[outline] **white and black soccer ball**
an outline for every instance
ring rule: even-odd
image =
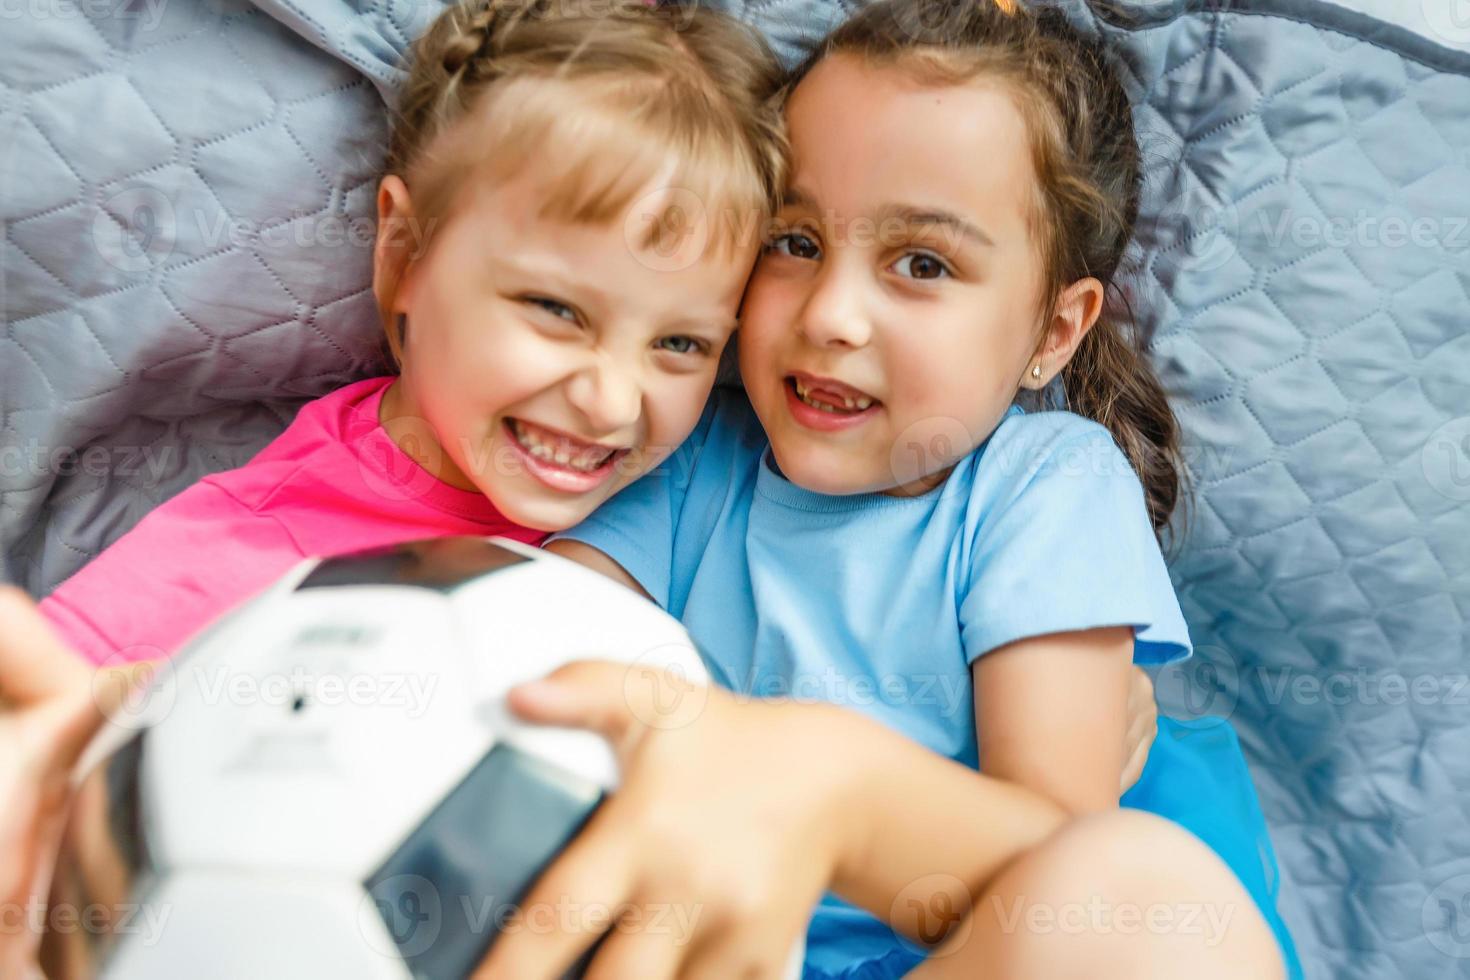
[[[511,686],[579,658],[612,659],[675,672],[687,697],[702,698],[708,676],[685,629],[658,608],[588,569],[524,545],[498,539],[447,537],[302,563],[278,583],[208,628],[158,674],[135,712],[107,728],[90,747],[52,885],[42,963],[50,978],[105,977],[111,980],[351,978],[463,978],[506,924],[532,925],[515,901],[617,783],[615,758],[604,740],[589,732],[528,726],[507,713],[503,696]],[[545,928],[580,912],[571,895],[566,909],[550,911]],[[663,704],[661,710],[688,718],[689,705]],[[630,669],[628,683],[651,682],[648,673]]]

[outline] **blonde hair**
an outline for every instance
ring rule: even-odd
[[[660,246],[685,224],[690,193],[708,215],[739,219],[713,222],[708,246],[731,254],[744,244],[742,231],[761,228],[786,177],[788,150],[777,94],[781,83],[781,67],[759,33],[706,7],[651,6],[637,0],[471,0],[448,8],[410,50],[409,76],[401,95],[390,138],[387,170],[403,178],[412,195],[418,255],[466,191],[481,181],[501,182],[533,163],[550,190],[541,216],[580,223],[605,224],[624,212],[653,180],[688,193],[671,196],[638,247]],[[402,338],[391,308],[404,267],[378,290],[379,306],[395,363],[401,360]]]

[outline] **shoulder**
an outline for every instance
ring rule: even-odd
[[[1057,411],[1029,413],[1013,408],[982,447],[969,458],[969,498],[965,522],[975,534],[999,521],[1034,519],[1031,515],[1044,512],[1048,521],[1107,519],[1104,515],[1121,509],[1146,511],[1142,485],[1132,465],[1105,427],[1071,412]]]
[[[1107,428],[1072,412],[1053,411],[1029,413],[1014,408],[1002,421],[975,459],[977,476],[996,488],[1018,493],[1040,482],[1067,481],[1080,491],[1099,483],[1138,483],[1135,471]]]
[[[742,388],[716,387],[712,392],[699,423],[679,451],[697,455],[695,462],[705,465],[729,465],[743,459],[758,460],[767,445],[765,433]]]
[[[764,431],[746,393],[741,388],[717,387],[712,391],[707,412],[711,414],[714,425],[731,437],[747,442],[765,442]]]
[[[268,463],[278,459],[301,459],[309,448],[324,445],[341,445],[350,448],[360,447],[377,431],[381,431],[379,408],[384,393],[394,380],[395,376],[383,376],[358,381],[302,404],[286,428],[259,452],[250,462],[259,464]]]

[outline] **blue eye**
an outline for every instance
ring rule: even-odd
[[[698,353],[703,351],[704,347],[703,343],[697,339],[687,336],[678,335],[658,339],[655,345],[662,349],[678,354]]]
[[[948,266],[937,257],[929,253],[915,252],[901,257],[894,266],[900,275],[919,280],[933,280],[953,275]],[[904,264],[908,263],[908,271],[903,270]]]
[[[576,311],[565,304],[550,298],[533,296],[527,297],[525,301],[558,317],[573,323],[579,322]]]
[[[767,251],[776,252],[800,259],[809,260],[820,258],[820,249],[810,237],[796,232],[792,232],[776,236],[767,247]]]

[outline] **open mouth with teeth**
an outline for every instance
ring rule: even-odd
[[[793,377],[786,379],[799,400],[816,409],[833,414],[844,413],[850,414],[865,411],[875,403],[874,399],[864,395],[855,396],[814,386],[810,386],[801,379]]]
[[[803,427],[823,433],[837,432],[861,425],[882,407],[882,402],[859,389],[833,379],[822,378],[798,372],[783,378],[787,405],[792,418]]]
[[[511,417],[504,422],[507,433],[521,452],[530,472],[540,480],[556,489],[574,492],[584,492],[599,485],[612,474],[614,463],[631,450],[624,447],[613,447],[581,440],[564,433]]]

